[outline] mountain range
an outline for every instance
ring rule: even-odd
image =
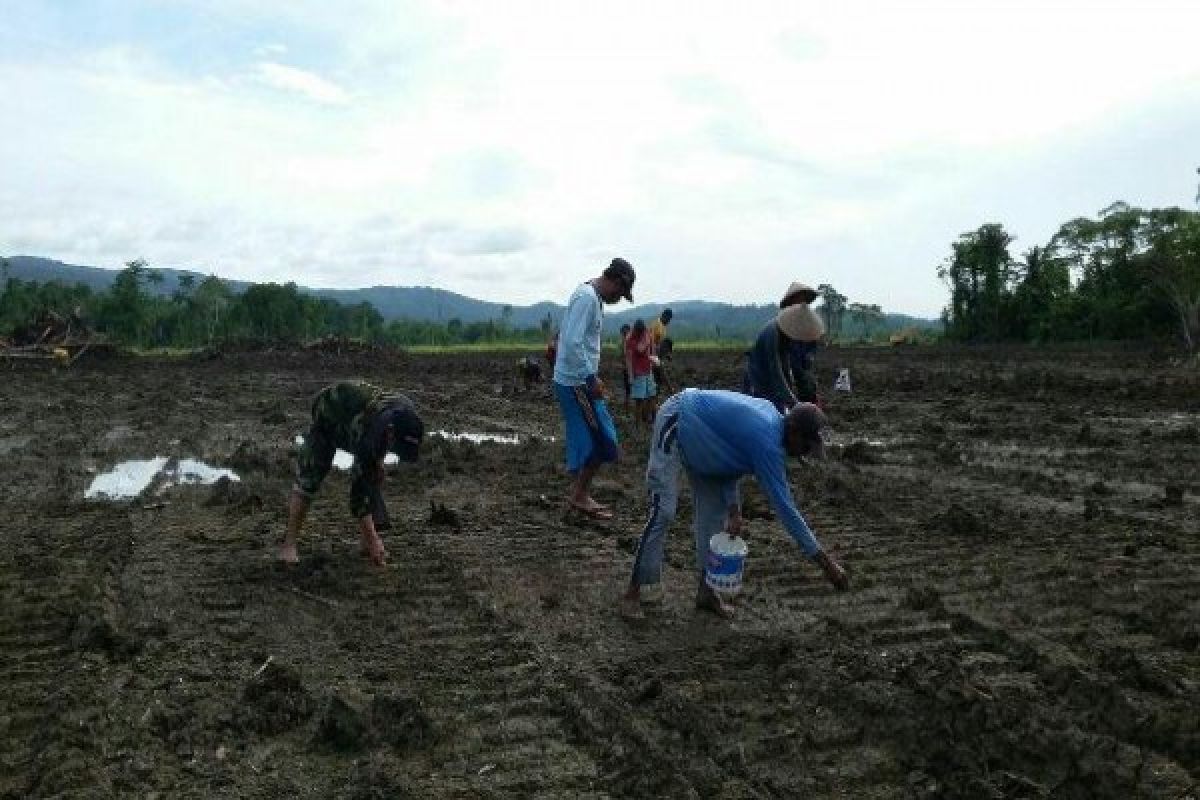
[[[476,299],[442,289],[427,287],[374,286],[365,288],[337,289],[296,287],[301,291],[351,305],[367,302],[374,306],[386,320],[401,319],[441,322],[457,319],[465,324],[503,318],[509,308],[509,324],[518,328],[538,327],[548,314],[555,325],[565,308],[561,304],[542,302],[525,306],[504,304]],[[701,336],[744,335],[758,330],[777,311],[773,305],[739,305],[699,300],[689,300],[668,303],[648,304],[606,313],[609,325],[620,325],[640,317],[648,321],[670,306],[674,312],[673,330],[681,335],[688,334]],[[117,274],[116,270],[90,266],[76,265],[39,257],[18,255],[6,257],[10,276],[21,280],[86,285],[94,291],[104,291],[110,288]],[[146,290],[166,296],[177,290],[180,276],[192,275],[198,284],[207,275],[192,270],[155,267],[163,278],[161,283],[147,285]],[[879,328],[893,330],[905,327],[940,328],[941,321],[888,313]],[[233,292],[240,293],[252,284],[244,281],[224,280]]]

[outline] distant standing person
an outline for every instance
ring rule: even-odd
[[[664,341],[668,341],[668,328],[673,318],[673,311],[669,308],[665,308],[650,326],[650,333],[653,344],[653,376],[660,392],[671,392],[672,388],[668,375],[667,368],[663,361],[669,359],[670,353],[669,347],[664,351]]]
[[[747,356],[743,380],[743,393],[767,399],[782,413],[801,402],[815,403],[817,399],[817,387],[812,372],[812,360],[817,346],[824,333],[824,325],[814,311],[805,303],[795,303],[783,309],[760,332]]]
[[[312,499],[332,467],[335,454],[339,448],[352,454],[350,508],[358,524],[363,551],[375,565],[383,565],[386,553],[377,531],[390,527],[380,488],[385,476],[384,461],[389,451],[405,462],[416,462],[425,427],[409,399],[403,395],[387,393],[365,382],[339,382],[322,389],[312,401],[312,424],[299,449],[296,482],[289,501],[286,534],[279,551],[279,559],[286,564],[298,563],[297,540]]]
[[[630,617],[639,614],[642,587],[660,582],[667,534],[678,506],[680,473],[686,471],[692,491],[697,582],[696,608],[729,618],[733,609],[703,581],[710,537],[722,531],[741,537],[743,530],[738,478],[753,473],[776,515],[807,557],[822,569],[827,579],[840,591],[849,586],[847,574],[823,549],[796,506],[787,480],[786,457],[824,457],[823,431],[828,425],[824,413],[808,402],[794,406],[786,416],[781,416],[769,402],[728,391],[687,389],[664,401],[653,430],[646,479],[649,495],[649,516],[637,546],[630,584],[622,600],[622,612]]]
[[[567,470],[573,477],[567,500],[568,506],[596,519],[612,519],[612,510],[590,497],[590,485],[602,463],[616,461],[619,456],[616,431],[605,401],[605,387],[599,376],[599,365],[604,304],[615,304],[623,298],[632,302],[632,290],[636,276],[633,267],[623,258],[614,258],[600,276],[580,285],[572,294],[562,321],[553,376],[555,393],[564,418]]]
[[[652,423],[654,416],[655,399],[658,394],[654,378],[652,361],[653,345],[651,336],[643,320],[639,318],[635,322],[631,331],[626,338],[624,361],[630,377],[635,419],[640,424],[648,426]]]
[[[622,368],[622,374],[624,407],[628,412],[632,398],[632,394],[631,375],[629,369],[628,361],[625,355],[627,339],[631,330],[631,326],[627,323],[620,326],[620,356]]]
[[[557,355],[559,331],[556,328],[551,334],[546,344],[545,353],[546,361],[552,371],[557,363]]]

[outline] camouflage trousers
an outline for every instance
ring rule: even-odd
[[[337,448],[332,437],[315,421],[298,447],[295,490],[310,499],[316,494],[332,467]]]

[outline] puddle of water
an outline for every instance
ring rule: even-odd
[[[118,464],[111,470],[96,476],[84,493],[85,499],[123,500],[137,497],[161,477],[163,489],[174,485],[193,484],[210,485],[223,478],[240,482],[240,477],[232,470],[214,467],[195,459],[181,459],[177,461],[162,456],[150,459],[126,461]]]
[[[520,443],[521,436],[514,434],[486,433],[476,432],[454,432],[439,430],[431,433],[431,435],[453,441],[468,441],[475,444],[490,443],[495,443],[509,445],[516,445]]]
[[[0,455],[5,455],[22,449],[28,445],[32,440],[32,435],[15,435],[11,436],[0,437]]]
[[[85,499],[125,499],[135,497],[147,488],[167,463],[167,457],[160,457],[147,460],[132,460],[118,464],[111,470],[96,476],[84,494]]]
[[[213,467],[203,462],[191,459],[181,459],[173,471],[168,471],[168,476],[173,478],[178,484],[212,484],[223,478],[227,478],[233,481],[240,481],[240,477],[231,469]]]

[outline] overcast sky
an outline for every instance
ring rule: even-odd
[[[636,265],[638,302],[674,300],[775,301],[789,281],[831,282],[851,299],[910,314],[935,315],[947,297],[934,272],[958,234],[995,220],[1017,235],[1016,253],[1046,240],[1062,222],[1122,199],[1136,205],[1195,205],[1200,154],[1200,4],[1197,0],[930,2],[591,1],[403,2],[396,0],[4,0],[0,29],[0,254],[29,254],[112,268],[134,258],[248,280],[292,280],[312,286],[433,285],[500,302],[564,301],[574,285],[620,254]]]

